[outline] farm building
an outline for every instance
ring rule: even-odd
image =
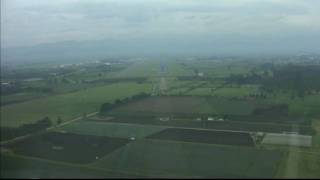
[[[312,136],[295,134],[290,134],[272,133],[266,133],[266,134],[263,140],[262,139],[262,144],[270,144],[285,145],[296,146],[311,147],[312,145]]]

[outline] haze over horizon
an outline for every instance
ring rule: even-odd
[[[241,0],[237,1],[225,0],[217,0],[213,1],[207,0],[127,0],[117,1],[113,0],[105,1],[95,0],[91,1],[81,0],[59,0],[51,1],[45,0],[41,1],[33,0],[2,0],[1,5],[1,36],[2,60],[57,58],[82,57],[112,55],[169,54],[258,54],[277,54],[316,53],[320,52],[320,13],[318,9],[320,1],[314,0]]]

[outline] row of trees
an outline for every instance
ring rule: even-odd
[[[101,105],[100,109],[100,113],[103,113],[109,111],[113,109],[129,102],[131,102],[143,99],[151,96],[152,95],[143,92],[141,93],[140,93],[136,95],[134,95],[130,97],[125,98],[121,100],[122,99],[117,99],[113,102],[115,103],[108,103],[108,102]]]
[[[24,124],[19,127],[15,128],[5,127],[1,127],[1,137],[2,135],[1,140],[11,139],[16,137],[23,136],[27,134],[38,132],[46,129],[47,128],[51,127],[53,124],[49,117],[45,117],[33,123],[25,124]],[[58,116],[57,123],[58,124],[60,124],[62,121],[63,120],[59,117]]]
[[[272,75],[269,75],[269,73],[257,73],[254,71],[249,74],[243,75],[232,75],[226,78],[226,82],[240,85],[245,84],[258,84],[262,85],[261,90],[267,93],[274,93],[274,91],[281,91],[288,92],[292,94],[292,98],[298,97],[303,99],[306,94],[320,93],[320,76],[320,66],[312,66],[290,65],[285,65],[277,67],[271,66],[268,70]],[[266,72],[267,70],[263,70]]]

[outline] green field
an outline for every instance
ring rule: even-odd
[[[149,135],[160,131],[164,129],[165,129],[165,127],[157,126],[145,125],[123,124],[120,123],[102,122],[87,121],[89,120],[85,121],[81,121],[69,124],[60,128],[56,129],[56,131],[63,131],[72,133],[81,134],[100,136],[104,136],[120,138],[124,138],[128,139],[132,137],[138,138],[142,138]]]
[[[278,163],[281,159],[281,154],[279,151],[259,150],[252,148],[231,147],[210,145],[206,144],[200,144],[172,142],[143,140],[145,141],[138,141],[128,144],[124,147],[108,155],[104,158],[92,164],[93,166],[125,171],[142,173],[151,176],[158,177],[213,177],[236,178],[254,177],[267,178],[273,177],[276,171]]]
[[[289,107],[289,113],[292,115],[303,115],[311,117],[315,117],[320,118],[320,110],[319,112],[320,106],[320,94],[312,95],[308,95],[304,97],[304,99],[299,98],[291,99],[290,95],[291,94],[278,92],[279,93],[274,94],[274,96],[270,96],[265,100],[264,101],[271,103],[288,103]]]
[[[150,84],[122,83],[113,84],[99,87],[90,88],[72,93],[70,93],[34,100],[16,104],[8,105],[1,108],[1,126],[5,126],[16,127],[23,124],[28,123],[34,122],[47,116],[54,120],[59,116],[64,120],[69,120],[78,116],[80,116],[84,113],[88,113],[98,111],[100,107],[100,105],[106,102],[113,102],[115,99],[128,97],[132,95],[137,94],[141,92],[150,92],[151,88]]]

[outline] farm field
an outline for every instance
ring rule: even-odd
[[[166,128],[165,127],[157,126],[143,125],[135,124],[126,124],[107,122],[98,122],[86,120],[82,120],[84,121],[80,121],[73,123],[69,124],[65,126],[55,129],[55,131],[60,132],[65,132],[79,134],[89,135],[100,136],[104,136],[120,138],[129,139],[132,137],[137,138],[144,138],[144,137],[162,130]]]
[[[0,179],[85,179],[133,178],[186,179],[274,179],[303,178],[320,179],[320,0],[266,0],[260,1],[238,0],[234,3],[226,0],[185,0],[164,1],[132,0],[94,0],[51,1],[21,0],[1,0],[0,37]]]
[[[108,122],[121,123],[127,123],[145,125],[150,125],[179,127],[198,128],[210,129],[225,130],[243,131],[256,132],[270,132],[277,133],[288,132],[292,131],[292,126],[297,127],[297,131],[301,134],[313,134],[314,132],[311,125],[302,125],[291,123],[281,123],[249,121],[243,121],[244,117],[242,120],[233,121],[229,121],[231,120],[221,122],[204,120],[200,121],[189,117],[177,119],[173,118],[168,121],[160,121],[159,118],[151,117],[119,117],[112,119],[108,120]]]
[[[231,147],[219,146],[205,144],[157,141],[151,140],[146,140],[142,141],[135,141],[99,160],[91,165],[94,166],[108,168],[115,170],[119,170],[121,169],[130,172],[138,172],[152,176],[169,177],[230,177],[228,178],[237,177],[252,177],[250,178],[257,177],[263,178],[272,177],[276,170],[279,160],[281,160],[282,153],[278,151],[260,150],[252,148]]]
[[[193,72],[189,69],[184,68],[183,66],[176,61],[160,60],[161,61],[143,60],[134,63],[130,66],[119,72],[112,73],[112,77],[116,78],[123,77],[151,77],[163,75],[164,76],[178,76],[189,75],[193,75]],[[163,72],[161,70],[161,65],[163,65],[168,68]]]
[[[90,88],[76,92],[59,95],[25,102],[21,103],[14,104],[1,107],[1,126],[5,126],[16,127],[26,123],[34,122],[47,116],[53,120],[60,116],[64,120],[69,120],[78,116],[80,116],[84,113],[88,113],[100,110],[99,109],[101,104],[107,102],[113,102],[114,100],[124,98],[142,92],[150,92],[151,88],[150,84],[122,83],[118,83],[105,86]]]
[[[184,114],[225,114],[244,115],[251,114],[253,110],[257,104],[253,102],[249,102],[236,100],[231,100],[222,98],[208,97],[203,97],[181,96],[175,96],[169,97],[163,96],[165,97],[152,97],[136,102],[117,108],[110,113],[115,114],[136,114],[140,113],[147,114]]]
[[[5,96],[4,102],[10,102],[1,107],[1,133],[9,136],[1,147],[1,165],[5,164],[5,168],[1,168],[1,177],[25,177],[29,178],[48,177],[87,177],[91,178],[120,177],[141,177],[204,178],[213,177],[230,178],[319,177],[319,121],[314,119],[318,116],[319,96],[315,91],[307,92],[302,99],[289,90],[267,89],[265,85],[250,81],[262,75],[262,79],[268,79],[268,72],[261,70],[260,65],[238,62],[234,65],[230,62],[191,61],[163,60],[156,61],[150,60],[141,60],[134,62],[111,62],[105,66],[104,62],[86,65],[82,67],[72,66],[71,70],[62,69],[63,74],[38,81],[27,81],[23,84],[34,88],[30,92],[14,93]],[[312,146],[303,148],[278,145],[261,144],[267,133],[296,133],[300,135],[312,136]],[[53,123],[38,134],[33,132],[32,126],[24,126],[24,132],[31,133],[30,137],[14,140],[15,134],[23,137],[22,130],[16,127],[29,123],[33,123],[47,116]],[[53,87],[54,92],[34,93],[44,87]],[[277,111],[279,106],[284,108],[284,113]],[[98,112],[95,116],[85,116],[92,112]],[[104,111],[102,104],[107,105]],[[62,122],[58,122],[59,117]]]
[[[147,138],[153,139],[164,140],[181,141],[198,143],[217,144],[231,145],[248,146],[255,146],[254,141],[251,137],[249,133],[239,132],[214,131],[210,130],[204,130],[173,128],[169,128],[149,136]]]
[[[288,103],[289,105],[289,112],[292,116],[293,115],[305,114],[306,116],[320,118],[320,112],[319,110],[320,106],[319,101],[320,103],[320,94],[314,95],[309,95],[304,98],[305,99],[301,99],[295,98],[297,99],[292,99],[291,100],[290,95],[282,93],[278,93],[274,95],[276,96],[270,96],[266,101],[266,102],[277,103]]]
[[[112,138],[100,136],[80,135],[79,134],[51,132],[46,134],[31,138],[28,139],[23,142],[10,145],[8,148],[12,149],[13,152],[21,155],[36,157],[58,161],[64,161],[74,163],[88,163],[94,161],[103,156],[126,144],[129,140],[118,138]]]
[[[116,172],[104,169],[93,168],[88,166],[69,164],[68,163],[51,161],[43,159],[9,154],[1,153],[1,161],[0,178],[20,178],[24,179],[29,178],[35,179],[42,178],[103,178],[107,177],[114,178],[133,178],[144,177],[144,176],[131,173],[128,174],[123,172]]]

